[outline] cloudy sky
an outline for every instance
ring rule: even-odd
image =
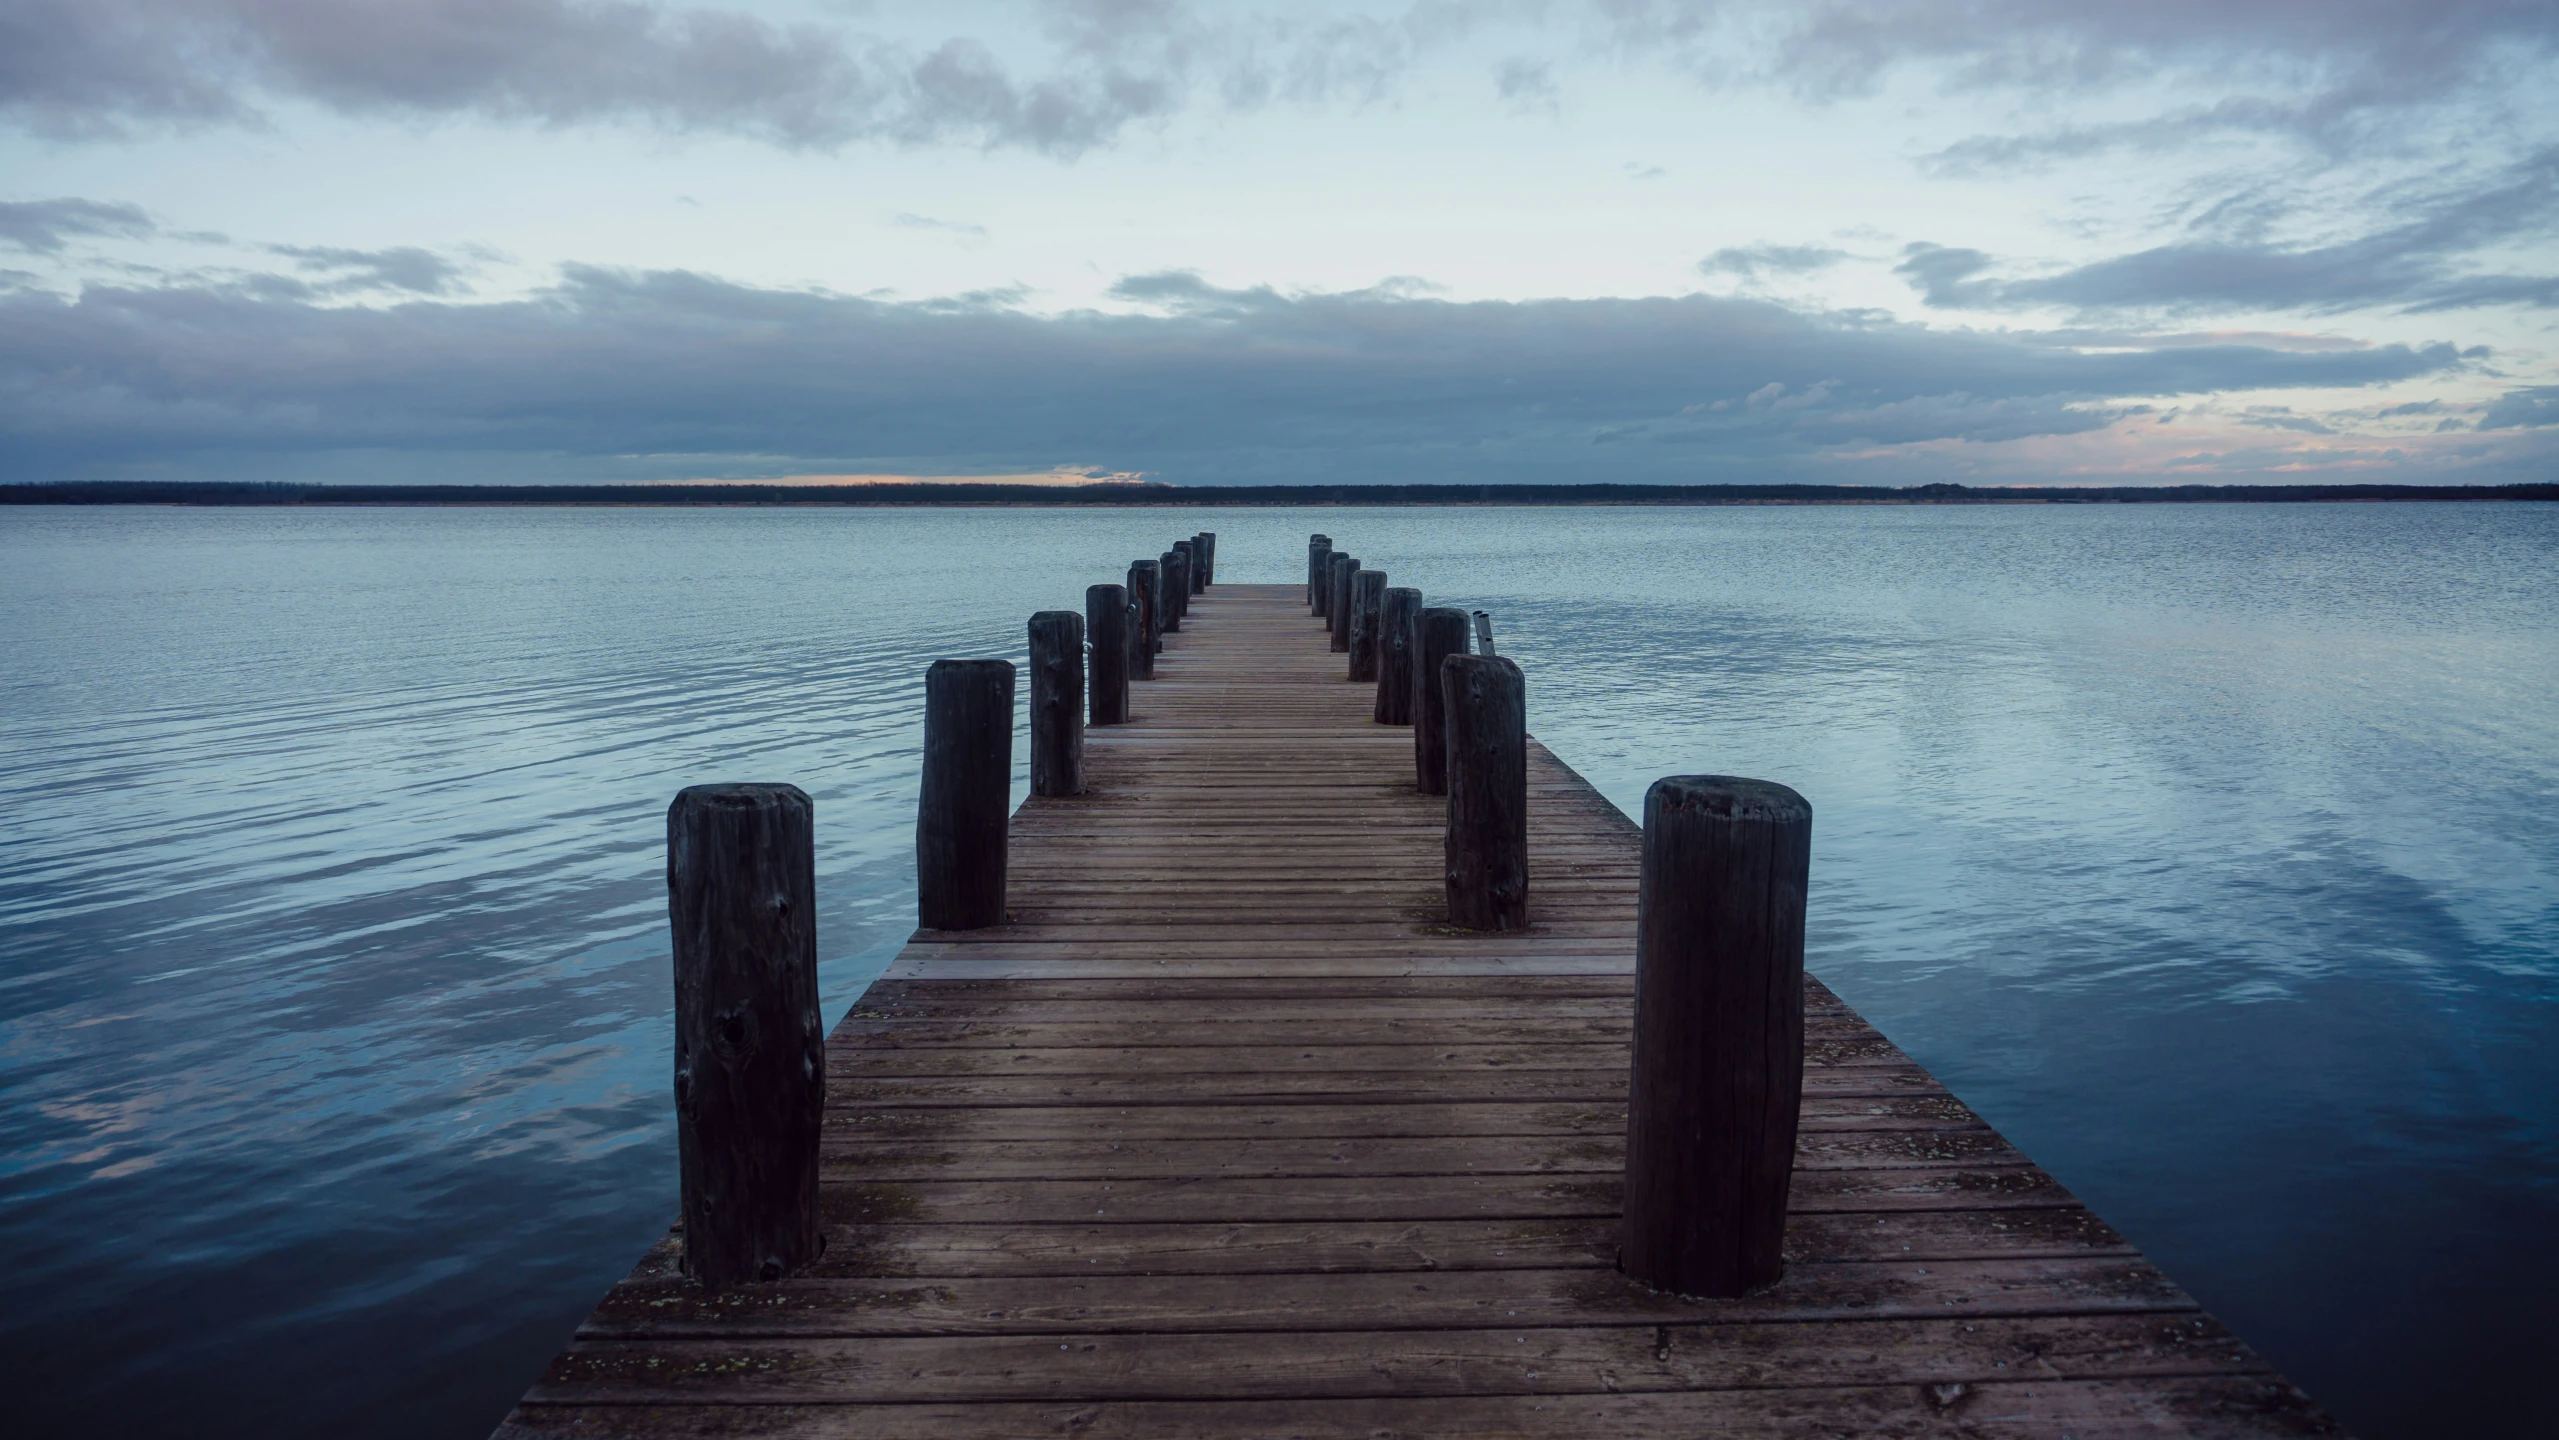
[[[1172,481],[2503,482],[2559,479],[2559,7],[2546,0],[2054,0],[1220,5],[1141,0],[909,5],[763,0],[0,0],[0,478],[526,481],[1130,472]]]

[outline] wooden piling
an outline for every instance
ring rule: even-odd
[[[1691,1296],[1732,1298],[1766,1288],[1779,1280],[1805,1063],[1803,954],[1811,813],[1803,797],[1781,784],[1719,776],[1674,776],[1657,781],[1646,794],[1637,916],[1637,988],[1621,1267],[1629,1277],[1656,1290]]]
[[[1421,607],[1422,591],[1412,587],[1390,587],[1383,592],[1379,613],[1376,675],[1378,687],[1373,706],[1373,719],[1380,724],[1407,725],[1412,724],[1413,650],[1414,619]]]
[[[1347,668],[1349,681],[1373,684],[1377,679],[1380,648],[1378,643],[1382,598],[1387,585],[1387,573],[1382,571],[1363,570],[1354,577],[1351,607],[1348,624]]]
[[[1323,615],[1328,586],[1329,564],[1332,542],[1328,536],[1317,534],[1310,537],[1308,551],[1307,604],[1311,614],[1319,617]]]
[[[1005,918],[1009,792],[1015,685],[1015,669],[1008,660],[944,660],[933,662],[927,673],[923,765],[917,833],[919,924],[926,929],[965,930],[1001,924]]]
[[[1442,663],[1448,656],[1467,654],[1468,618],[1464,610],[1447,607],[1425,607],[1416,613],[1412,648],[1413,668],[1412,685],[1416,787],[1422,794],[1439,795],[1447,793],[1446,730],[1444,720],[1444,697],[1439,678]]]
[[[1464,930],[1521,931],[1528,928],[1527,799],[1524,677],[1514,661],[1493,655],[1450,655],[1443,660],[1440,675],[1447,740],[1447,816],[1445,842],[1445,885],[1449,923]]]
[[[1182,560],[1186,582],[1181,592],[1183,602],[1176,607],[1177,613],[1186,615],[1188,608],[1188,597],[1201,591],[1199,572],[1200,568],[1197,543],[1193,538],[1173,542],[1173,552]]]
[[[1362,567],[1358,558],[1335,553],[1332,569],[1332,581],[1327,610],[1329,648],[1332,652],[1346,654],[1349,647],[1349,625],[1354,595],[1354,578]]]
[[[1195,562],[1186,542],[1182,542],[1184,547],[1173,552],[1174,558],[1181,573],[1169,608],[1176,621],[1188,620],[1192,608],[1191,597],[1196,591],[1195,580]],[[1176,584],[1174,577],[1168,576],[1168,588]]]
[[[1151,559],[1132,562],[1128,574],[1128,588],[1137,611],[1133,628],[1130,672],[1133,679],[1152,681],[1155,677],[1155,658],[1160,650],[1160,563]]]
[[[1159,557],[1159,590],[1161,597],[1159,636],[1179,632],[1187,595],[1187,573],[1186,558],[1180,551],[1168,550]]]
[[[1029,622],[1031,793],[1044,796],[1070,796],[1083,793],[1084,707],[1084,617],[1072,611],[1045,611],[1034,614]]]
[[[1202,590],[1214,583],[1216,533],[1204,531],[1195,536],[1195,554],[1202,558]]]
[[[1164,636],[1167,630],[1170,613],[1170,598],[1166,584],[1167,574],[1163,560],[1159,557],[1154,563],[1150,575],[1150,596],[1152,623],[1150,642],[1153,653],[1160,656],[1165,648]]]
[[[819,1146],[825,1102],[825,1040],[817,987],[813,824],[811,799],[794,785],[724,784],[689,787],[678,794],[668,812],[667,877],[675,994],[674,1069],[685,1273],[711,1289],[784,1278],[819,1257]]]
[[[1088,723],[1093,726],[1119,725],[1128,721],[1129,677],[1133,646],[1130,637],[1132,609],[1125,586],[1102,584],[1087,587],[1086,630],[1089,642],[1088,681]]]

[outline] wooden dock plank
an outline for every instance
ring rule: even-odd
[[[1071,1436],[1084,1440],[1152,1440],[1208,1436],[1263,1440],[1588,1440],[1594,1436],[1849,1437],[1878,1440],[2153,1440],[2170,1436],[2220,1440],[2341,1433],[2300,1392],[2279,1377],[2252,1375],[2104,1380],[1929,1382],[1861,1387],[1769,1387],[1684,1392],[1442,1396],[1160,1401],[1053,1400],[1045,1403],[831,1405],[527,1403],[500,1430],[500,1436],[695,1436],[830,1437],[834,1440],[932,1440],[936,1437]],[[1070,1365],[1049,1371],[1071,1392]]]
[[[1014,818],[1008,924],[958,935],[921,931],[830,1036],[822,1198],[826,1255],[794,1279],[709,1295],[682,1278],[672,1235],[611,1292],[500,1430],[502,1436],[877,1436],[2298,1435],[2342,1432],[2113,1231],[1817,982],[1808,982],[1805,1098],[1782,1284],[1746,1300],[1689,1302],[1632,1287],[1614,1271],[1624,1143],[1638,829],[1543,747],[1531,745],[1531,930],[1497,937],[1450,931],[1440,910],[1441,802],[1411,790],[1410,731],[1378,726],[1291,586],[1220,586],[1199,597],[1123,726],[1087,735],[1088,795],[1029,801]]]
[[[1189,1332],[1081,1336],[1063,1353],[1049,1336],[908,1337],[889,1340],[794,1339],[758,1342],[747,1367],[722,1342],[580,1341],[563,1358],[555,1382],[587,1392],[611,1386],[627,1401],[698,1401],[708,1395],[757,1396],[768,1402],[912,1403],[1051,1399],[1058,1388],[1061,1352],[1082,1396],[1099,1400],[1177,1400],[1211,1394],[1230,1399],[1554,1394],[1613,1389],[1623,1393],[1745,1388],[1773,1373],[1798,1386],[1913,1384],[1956,1374],[1987,1383],[2007,1373],[2065,1379],[2266,1374],[2270,1368],[2214,1320],[2181,1313],[1765,1324],[1298,1332],[1276,1345],[1268,1335]]]
[[[1310,1331],[1798,1322],[1960,1316],[2188,1312],[2198,1307],[2138,1256],[2068,1257],[1804,1263],[1792,1267],[1782,1292],[1725,1302],[1706,1314],[1696,1305],[1625,1284],[1609,1270],[1443,1270],[1431,1272],[1259,1273],[1250,1284],[1207,1286],[1198,1277],[1145,1274],[1015,1277],[959,1276],[789,1280],[749,1292],[710,1293],[675,1276],[619,1286],[579,1330],[581,1338],[726,1337],[742,1342],[769,1337],[1046,1334],[1060,1336],[1136,1331],[1301,1333]]]

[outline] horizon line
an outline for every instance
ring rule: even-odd
[[[214,506],[370,505],[411,506],[593,505],[598,506],[1200,506],[1221,507],[1660,505],[2313,502],[2491,500],[2559,501],[2559,482],[2482,485],[2365,484],[1967,485],[1948,481],[1901,487],[1821,484],[1485,483],[1382,483],[1190,485],[1114,478],[1080,483],[959,478],[826,484],[796,478],[782,481],[673,481],[511,484],[399,484],[226,481],[150,481],[0,482],[0,505],[144,504]]]

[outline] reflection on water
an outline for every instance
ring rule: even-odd
[[[921,671],[938,655],[1019,653],[1024,621],[1196,528],[1217,528],[1227,579],[1294,579],[1312,529],[1437,599],[1490,608],[1531,678],[1531,727],[1629,810],[1654,775],[1709,769],[1786,780],[1817,806],[1813,967],[2365,1435],[2528,1434],[2529,1379],[2559,1342],[2544,1296],[2559,1282],[2559,1048],[2548,1044],[2559,964],[2559,510],[2474,506],[1085,511],[0,511],[0,1222],[15,1412],[58,1423],[110,1398],[137,1433],[480,1435],[673,1212],[661,854],[664,803],[683,784],[736,777],[797,782],[818,804],[822,979],[838,1013],[904,938]]]

